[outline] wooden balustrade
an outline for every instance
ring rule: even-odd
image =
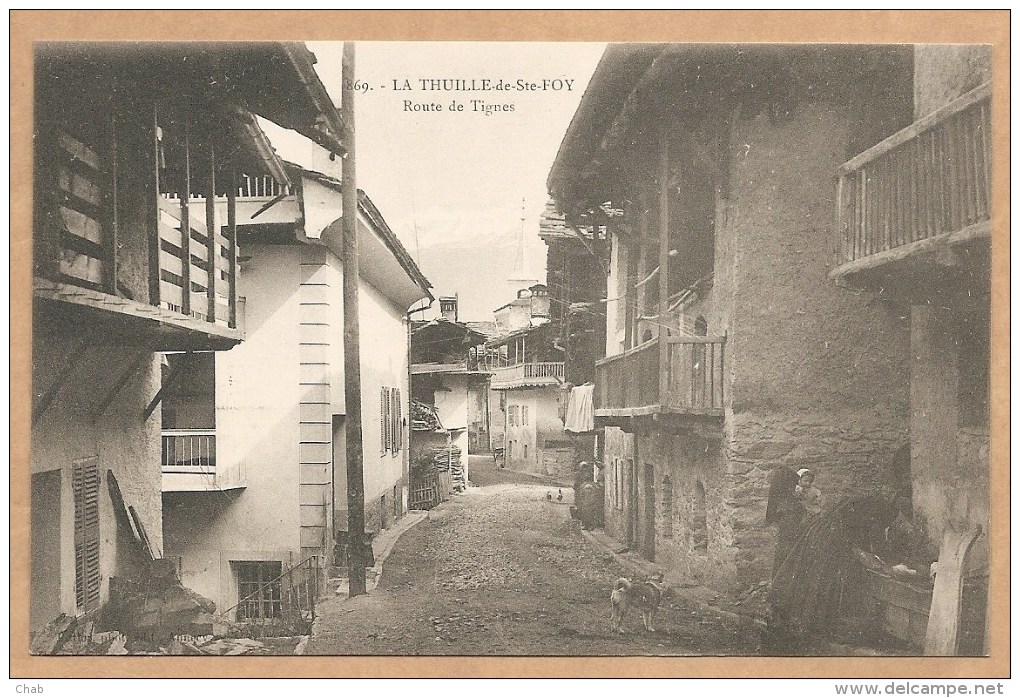
[[[660,412],[716,414],[724,408],[724,359],[725,337],[666,337],[669,347],[666,356],[667,365],[659,368],[659,339],[653,339],[623,353],[600,360],[596,365],[595,406],[598,414],[620,416],[635,416]],[[660,395],[660,376],[663,371],[666,375],[666,395]]]
[[[516,387],[522,387],[528,385],[555,385],[563,382],[565,374],[565,362],[534,362],[532,363],[524,363],[492,369],[491,385],[494,389]]]
[[[163,307],[174,312],[184,312],[185,278],[190,286],[190,316],[229,327],[231,319],[230,301],[234,270],[231,262],[234,252],[232,241],[218,226],[211,240],[203,216],[189,215],[190,238],[188,246],[189,268],[185,275],[181,206],[180,200],[160,196],[159,201],[160,274],[160,299]],[[210,274],[212,276],[215,317],[209,317]],[[199,204],[204,204],[204,200],[192,198],[190,205],[191,210],[200,210]],[[214,263],[209,263],[212,256]]]
[[[837,261],[841,265],[947,234],[962,234],[988,226],[990,217],[991,95],[990,83],[986,83],[865,151],[839,168],[838,229],[842,237]]]

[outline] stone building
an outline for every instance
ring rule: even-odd
[[[163,533],[160,460],[160,351],[225,351],[240,342],[235,214],[238,183],[246,176],[286,176],[253,114],[300,132],[336,154],[343,154],[339,119],[313,69],[314,57],[300,44],[131,45],[107,43],[38,43],[35,66],[34,254],[31,497],[31,627],[34,632],[59,615],[92,621],[110,597],[111,580],[148,580],[151,562],[167,555]]]
[[[286,612],[278,598],[297,585],[313,586],[316,569],[321,577],[343,552],[348,520],[345,418],[351,408],[345,397],[341,184],[328,176],[287,165],[289,187],[278,182],[244,190],[239,198],[236,224],[241,251],[244,343],[219,354],[170,355],[164,378],[163,447],[163,525],[167,555],[180,558],[182,579],[191,588],[216,602],[221,621],[271,621]],[[372,533],[388,527],[406,512],[408,495],[409,335],[407,308],[429,295],[428,283],[367,195],[358,192],[359,290],[365,531]]]
[[[525,327],[486,342],[486,352],[492,361],[490,387],[499,396],[503,425],[503,448],[504,464],[511,469],[541,474],[571,476],[574,453],[573,443],[564,431],[563,416],[566,394],[562,389],[564,372],[563,352],[554,342],[555,326],[546,322],[529,327]]]
[[[909,440],[909,316],[877,290],[849,290],[831,282],[837,173],[844,162],[912,122],[913,48],[908,46],[612,45],[606,51],[568,129],[548,179],[549,190],[571,225],[607,227],[610,239],[606,312],[606,356],[596,366],[596,423],[605,426],[606,530],[682,579],[736,591],[769,579],[775,535],[764,523],[769,478],[776,466],[811,467],[819,473],[817,483],[831,499],[873,489],[892,478],[894,454]]]
[[[487,419],[487,413],[479,410],[479,396],[487,397],[489,374],[477,364],[475,348],[484,342],[485,336],[457,320],[457,299],[447,297],[443,317],[414,325],[411,334],[411,377],[412,399],[433,409],[442,431],[416,430],[411,433],[411,466],[422,466],[432,462],[434,449],[456,450],[460,473],[456,485],[458,489],[466,488],[469,477],[469,457],[476,449],[472,447],[471,426]],[[451,473],[450,488],[454,486]]]
[[[964,610],[982,615],[988,579],[989,433],[991,170],[991,48],[984,46],[918,46],[914,48],[913,123],[840,166],[836,268],[829,274],[836,284],[895,303],[909,323],[908,369],[910,406],[908,471],[901,474],[911,487],[916,522],[925,530],[931,560],[946,555],[954,533],[979,534],[964,561]],[[984,645],[981,622],[966,623],[960,650],[979,653]],[[935,647],[939,653],[952,653],[952,646]]]

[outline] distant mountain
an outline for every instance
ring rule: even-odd
[[[435,296],[459,294],[459,319],[463,321],[490,321],[494,310],[515,298],[518,285],[510,283],[517,251],[517,233],[511,230],[495,235],[454,244],[446,244],[420,249],[417,261],[423,272],[433,285]],[[538,281],[545,281],[546,245],[535,236],[525,240],[525,253],[528,273],[535,276]],[[438,313],[438,302],[432,308]]]

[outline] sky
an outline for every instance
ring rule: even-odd
[[[370,89],[356,92],[357,179],[430,280],[436,296],[458,294],[461,320],[491,320],[492,311],[513,298],[518,284],[511,282],[520,231],[524,230],[527,277],[544,281],[545,245],[537,236],[538,221],[547,199],[545,181],[561,141],[605,45],[585,43],[359,42],[356,49],[356,80]],[[340,159],[330,163],[324,150],[298,135],[265,122],[266,131],[280,155],[303,166],[340,177]],[[335,42],[312,42],[307,45],[319,59],[315,68],[335,103],[340,104],[342,44]],[[523,91],[470,91],[459,89],[486,80],[536,87]],[[423,89],[422,80],[464,80],[451,91]],[[490,105],[513,105],[513,110],[485,112],[480,101]],[[463,111],[450,111],[453,100],[463,105]],[[422,110],[437,103],[442,111]]]

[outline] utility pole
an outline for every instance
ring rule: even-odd
[[[348,151],[342,162],[341,188],[342,192],[342,242],[345,400],[345,411],[348,523],[348,559],[349,597],[366,594],[365,552],[364,548],[365,506],[363,467],[363,438],[362,433],[359,314],[359,256],[357,230],[358,199],[356,177],[356,143],[354,102],[355,62],[355,44],[349,41],[344,43],[342,57],[341,115],[344,129],[344,143]]]

